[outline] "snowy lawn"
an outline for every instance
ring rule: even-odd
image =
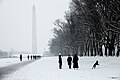
[[[74,70],[72,67],[72,69],[68,69],[67,61],[67,57],[62,57],[63,59],[63,64],[62,69],[59,69],[58,66],[58,57],[42,57],[42,58],[28,65],[23,67],[17,71],[9,75],[2,79],[5,80],[120,80],[120,57],[79,57],[79,68],[78,70]],[[96,69],[91,69],[93,64],[96,60],[98,60],[100,65],[99,67],[98,65]]]
[[[0,68],[8,66],[14,64],[22,62],[19,60],[21,59],[18,58],[1,58],[0,61]],[[23,58],[23,59],[22,63],[24,61],[27,61],[27,58]]]

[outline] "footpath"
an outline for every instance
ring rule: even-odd
[[[0,60],[0,80],[5,77],[6,77],[6,75],[12,74],[14,72],[18,70],[24,66],[29,64],[35,61],[35,59],[31,60],[26,59],[28,58],[23,58],[23,59],[21,62],[19,58],[3,58],[1,59]]]

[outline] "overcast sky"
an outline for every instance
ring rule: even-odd
[[[32,43],[32,8],[33,4],[35,4],[36,10],[36,14],[37,22],[36,20],[37,30],[37,42],[38,51],[39,53],[43,52],[44,48],[47,49],[47,46],[48,42],[52,36],[53,35],[51,29],[54,27],[53,22],[57,19],[61,18],[61,20],[64,16],[64,12],[68,10],[69,6],[70,0],[0,0],[0,50],[10,51],[12,47],[14,50],[23,51],[30,51],[31,53]]]

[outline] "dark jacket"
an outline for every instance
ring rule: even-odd
[[[69,56],[67,59],[68,65],[71,65],[72,58]]]
[[[73,60],[73,68],[78,68],[78,61],[79,59],[77,55],[74,55]]]
[[[62,59],[60,54],[59,57],[59,61],[57,62],[62,63]]]

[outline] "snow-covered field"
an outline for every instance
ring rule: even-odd
[[[67,57],[63,57],[63,64],[62,69],[59,69],[58,66],[58,57],[42,57],[42,58],[28,65],[23,67],[16,71],[11,74],[10,74],[3,78],[3,80],[120,80],[120,57],[79,57],[79,67],[81,67],[77,70],[72,69],[68,69],[67,60],[66,62]],[[100,65],[99,67],[98,65],[96,69],[91,69],[91,68],[93,64],[96,60],[98,60]]]
[[[0,68],[4,67],[18,63],[20,63],[21,62],[19,58],[1,58],[0,61]],[[23,58],[23,61],[27,61],[27,58]]]

